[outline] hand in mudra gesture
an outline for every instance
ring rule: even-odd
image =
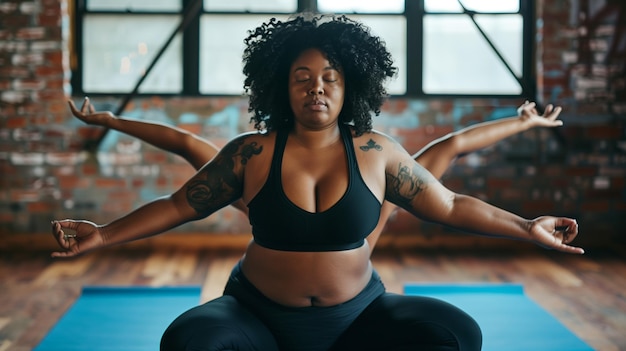
[[[63,250],[53,252],[51,257],[72,257],[94,249],[100,247],[104,246],[104,242],[102,233],[97,225],[89,221],[81,220],[62,220],[52,222],[52,233],[58,243]]]

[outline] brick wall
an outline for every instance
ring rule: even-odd
[[[474,195],[527,217],[548,213],[578,217],[585,243],[625,242],[619,234],[626,223],[626,148],[625,47],[613,44],[618,34],[626,35],[624,25],[617,25],[616,15],[625,5],[615,4],[603,12],[604,1],[591,1],[587,8],[584,1],[538,0],[537,43],[538,89],[543,103],[555,103],[565,107],[562,117],[566,125],[557,130],[532,130],[508,139],[494,146],[461,159],[444,175],[444,184],[456,191]],[[85,218],[99,222],[108,221],[158,196],[173,192],[194,170],[179,158],[117,133],[107,132],[104,145],[97,153],[85,151],[85,145],[99,137],[100,129],[87,126],[70,116],[65,102],[69,95],[68,21],[65,0],[4,0],[0,7],[0,231],[12,235],[26,235],[48,231],[50,220],[67,217]],[[434,138],[475,122],[508,113],[522,101],[491,99],[426,101],[393,99],[386,105],[382,115],[375,123],[377,128],[396,136],[413,153]],[[124,114],[172,123],[207,136],[219,145],[237,133],[249,129],[245,100],[237,98],[176,98],[136,98]],[[235,210],[226,209],[204,220],[181,227],[179,231],[241,233],[249,232],[247,220]],[[393,233],[418,232],[425,237],[449,231],[439,226],[424,223],[399,210],[388,224],[387,231]],[[117,98],[105,97],[94,100],[99,109],[114,110],[119,102]]]

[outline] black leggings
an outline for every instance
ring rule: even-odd
[[[469,315],[452,305],[433,298],[386,293],[378,275],[374,272],[371,281],[363,291],[350,301],[336,306],[295,308],[278,305],[265,297],[245,279],[238,266],[233,271],[223,296],[191,309],[175,319],[165,332],[161,341],[161,351],[195,350],[212,351],[241,350],[276,351],[325,350],[339,351],[352,350],[446,350],[475,351],[481,349],[482,337],[479,326]]]

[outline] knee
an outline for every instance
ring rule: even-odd
[[[277,350],[273,336],[266,327],[255,316],[239,305],[234,298],[226,296],[197,307],[192,308],[175,319],[166,330],[161,339],[160,351],[175,351],[184,350],[193,351],[258,350]]]
[[[480,327],[476,320],[466,312],[459,308],[446,302],[441,301],[442,306],[440,308],[439,315],[441,318],[439,321],[454,337],[458,346],[458,351],[480,351],[482,347],[482,332]]]
[[[480,351],[482,348],[482,332],[480,327],[476,320],[466,313],[462,311],[462,316],[460,316],[458,320],[459,324],[455,333],[459,346],[459,351]]]
[[[238,339],[236,328],[226,320],[218,320],[212,316],[199,314],[193,309],[184,313],[171,323],[162,336],[160,347],[161,351],[203,350],[209,351],[228,350],[233,350],[227,347],[234,340]]]
[[[215,351],[238,350],[246,350],[242,346],[238,344],[242,338],[241,332],[234,327],[226,325],[205,324],[198,319],[197,323],[181,324],[170,326],[164,333],[161,339],[160,351]]]

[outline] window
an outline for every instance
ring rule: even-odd
[[[266,0],[205,0],[200,3],[193,0],[76,0],[76,50],[79,63],[71,78],[75,94],[128,94],[138,85],[138,94],[185,95],[240,95],[244,92],[241,56],[247,31],[272,17],[287,19],[291,14],[302,11],[317,11],[323,13],[342,13],[363,22],[384,39],[399,69],[397,78],[389,82],[388,91],[395,96],[535,96],[532,75],[533,14],[532,3],[515,0],[486,1],[482,0]],[[191,8],[192,16],[184,17]],[[181,26],[187,30],[176,33]]]
[[[532,26],[532,22],[520,13],[520,1],[450,0],[425,0],[424,5],[422,35],[422,92],[427,95],[441,94],[446,95],[462,94],[475,95],[524,95],[531,86],[526,81],[531,74],[528,70],[529,63],[523,59],[531,60],[532,49],[524,45],[530,38],[525,36],[525,26]]]

